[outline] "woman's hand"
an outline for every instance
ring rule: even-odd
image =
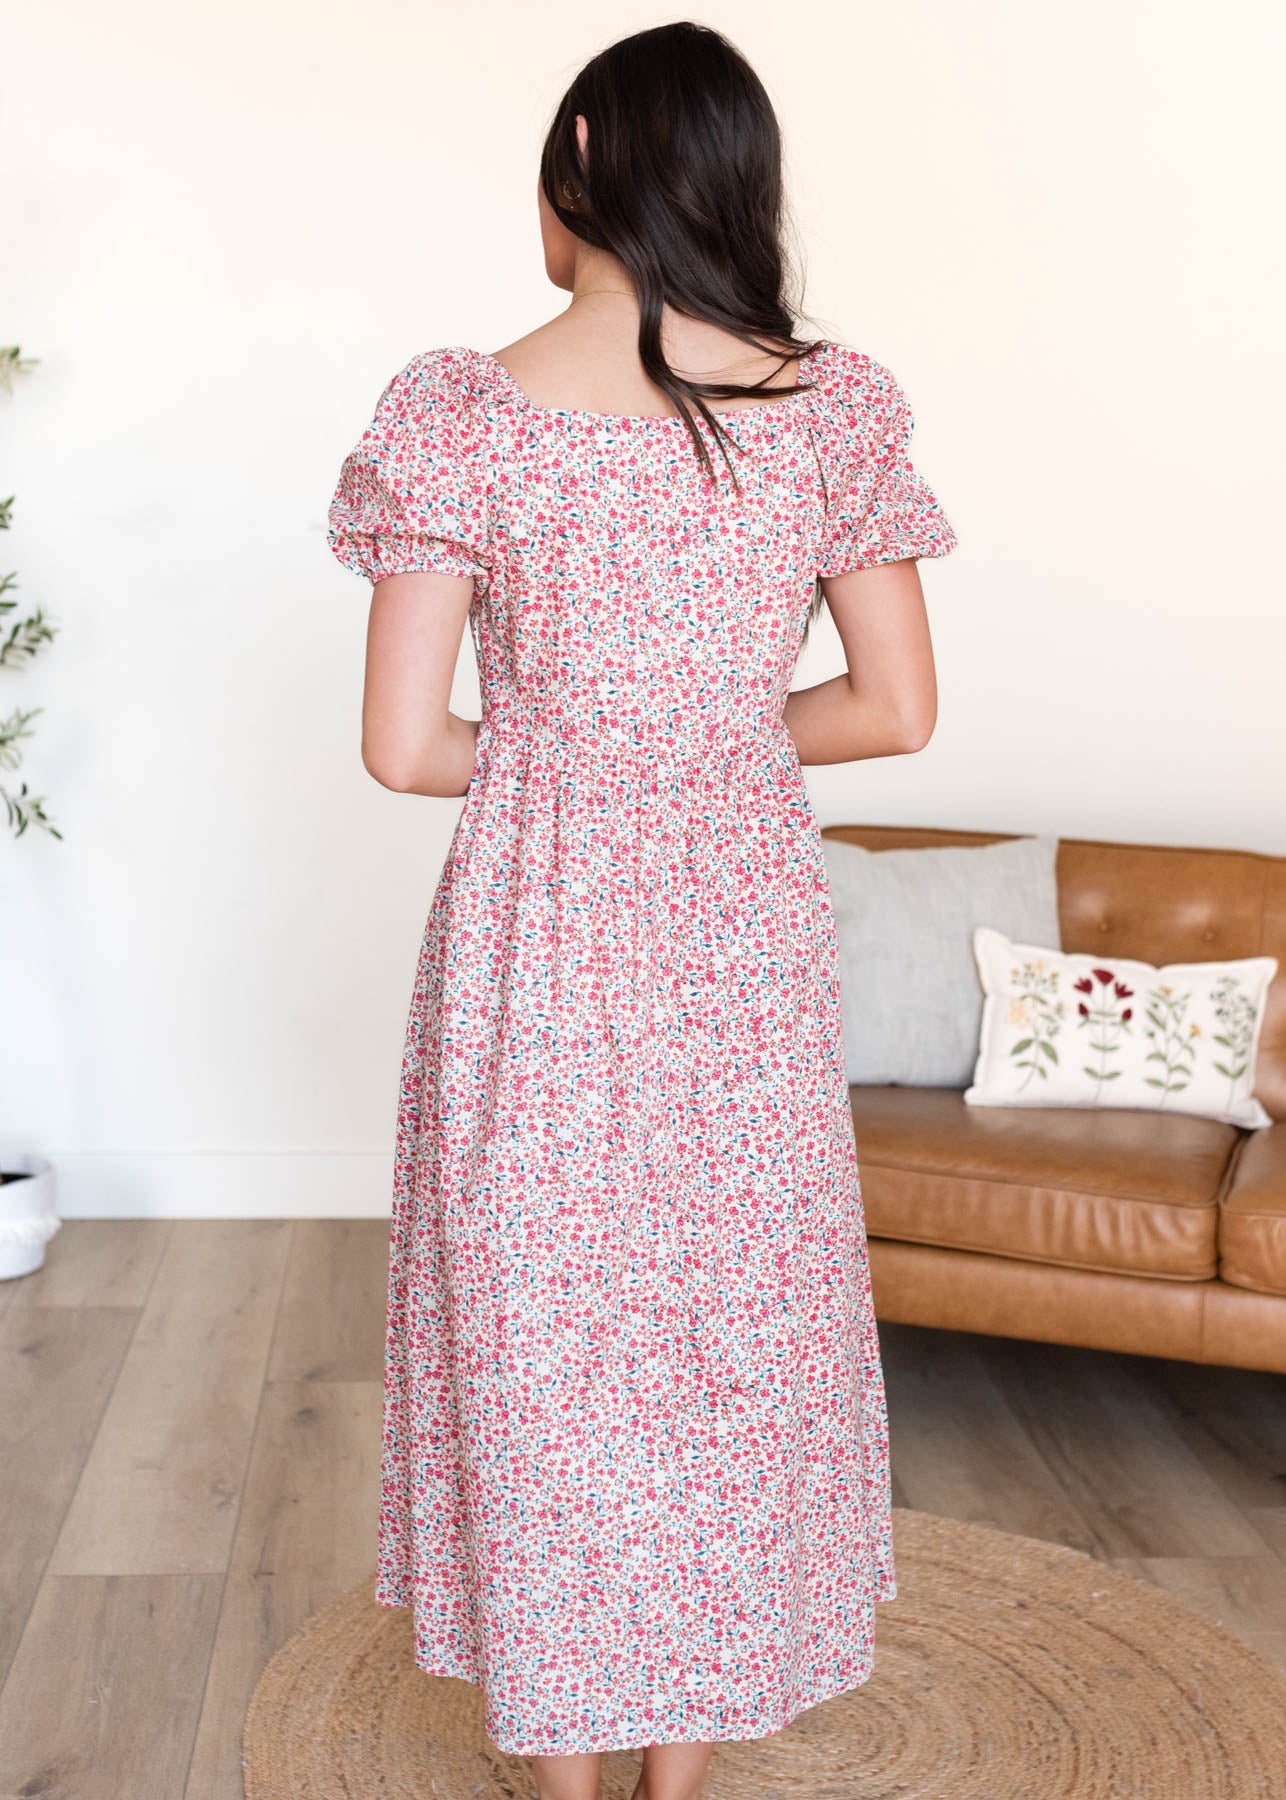
[[[461,718],[448,710],[452,682],[473,593],[473,580],[423,571],[394,575],[374,584],[368,628],[362,723],[362,762],[379,783],[395,791],[450,798],[465,794],[474,768],[478,722]]]
[[[788,695],[783,715],[802,764],[829,764],[917,751],[928,742],[936,722],[937,695],[933,653],[917,562],[907,558],[825,579],[821,587],[845,649],[847,673]]]

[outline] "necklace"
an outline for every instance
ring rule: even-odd
[[[579,293],[573,294],[573,303],[577,300],[594,295],[616,295],[636,299],[635,294],[630,290],[584,290]]]

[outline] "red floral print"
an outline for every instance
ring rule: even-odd
[[[426,569],[474,579],[470,621],[484,698],[475,769],[426,925],[410,1005],[396,1129],[377,1599],[413,1608],[416,1662],[483,1686],[488,1734],[502,1751],[531,1755],[764,1735],[871,1673],[876,1602],[893,1596],[887,1418],[841,1040],[836,941],[819,832],[783,712],[817,576],[953,548],[953,531],[907,454],[912,415],[890,371],[860,352],[830,343],[806,361],[791,396],[727,412],[740,488],[701,469],[682,419],[536,408],[496,358],[457,345],[419,355],[391,381],[341,474],[329,516],[335,555],[367,579]]]

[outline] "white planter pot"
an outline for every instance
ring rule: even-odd
[[[32,1273],[44,1263],[46,1243],[61,1226],[56,1211],[55,1170],[48,1161],[38,1156],[11,1153],[0,1156],[5,1177],[22,1176],[0,1182],[0,1280]]]

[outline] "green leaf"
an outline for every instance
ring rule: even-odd
[[[1030,1035],[1015,1043],[1011,1048],[1010,1055],[1018,1055],[1030,1048],[1034,1040]]]
[[[1040,1049],[1045,1056],[1056,1065],[1059,1060],[1057,1051],[1054,1045],[1045,1039],[1040,1042]]]
[[[15,837],[21,837],[32,824],[38,826],[54,838],[60,838],[61,834],[54,828],[45,811],[43,797],[32,795],[24,781],[16,794],[12,793],[0,786],[0,798],[3,802],[8,822]]]
[[[1117,1078],[1121,1075],[1122,1070],[1112,1070],[1105,1073],[1099,1078],[1103,1080],[1109,1080]]]

